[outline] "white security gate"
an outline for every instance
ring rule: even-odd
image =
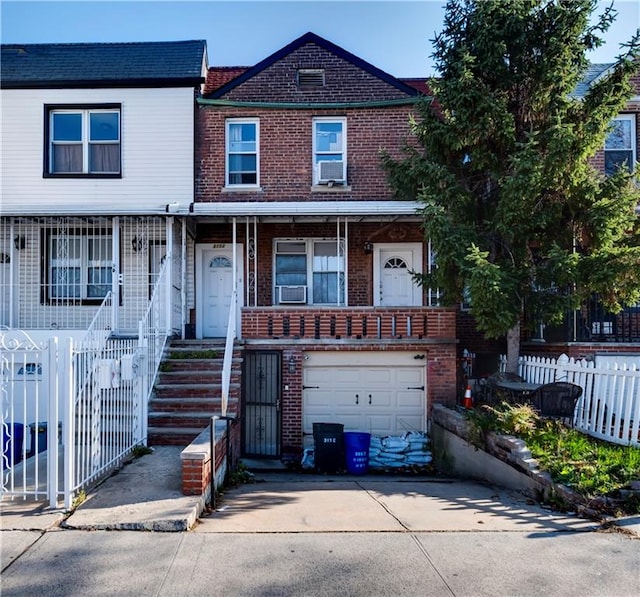
[[[303,434],[312,434],[314,422],[343,423],[345,431],[361,431],[383,436],[402,434],[407,431],[425,431],[426,425],[426,354],[413,352],[306,352],[304,359],[303,390]]]

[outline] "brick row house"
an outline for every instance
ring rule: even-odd
[[[431,403],[455,401],[455,309],[439,308],[435,297],[414,284],[410,272],[430,268],[430,257],[414,202],[394,201],[380,166],[380,150],[398,155],[409,133],[409,116],[419,91],[310,32],[249,69],[210,69],[203,96],[197,99],[196,176],[196,288],[200,288],[195,317],[197,335],[217,335],[225,328],[228,297],[217,296],[213,288],[224,275],[217,266],[237,264],[235,269],[239,294],[239,334],[244,344],[243,444],[245,453],[275,456],[295,455],[311,439],[314,422],[338,422],[350,430],[385,435],[426,429]]]
[[[428,429],[430,409],[435,402],[454,404],[459,394],[459,364],[464,348],[477,353],[489,369],[502,346],[480,339],[466,310],[439,306],[437,293],[414,284],[411,272],[425,272],[435,265],[415,202],[394,200],[379,163],[382,149],[397,157],[409,135],[409,118],[419,94],[428,92],[423,80],[399,80],[319,36],[309,32],[252,67],[208,67],[205,43],[201,41],[127,44],[64,44],[2,47],[2,212],[0,222],[0,325],[38,335],[80,334],[88,327],[106,295],[111,295],[111,337],[135,337],[154,292],[162,292],[169,312],[166,335],[203,348],[210,341],[240,363],[231,384],[209,383],[206,394],[228,392],[243,454],[296,459],[311,441],[314,422],[336,422],[350,430],[385,435]],[[615,134],[595,163],[637,161],[639,96],[617,120]],[[620,325],[590,319],[590,338],[554,337],[548,328],[545,349],[559,352],[590,346]],[[198,407],[177,443],[188,443],[222,403]],[[637,324],[625,347],[638,342]]]

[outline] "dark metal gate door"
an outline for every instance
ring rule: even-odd
[[[276,351],[245,351],[243,383],[244,390],[243,411],[243,454],[253,456],[280,456],[280,431],[281,353]]]

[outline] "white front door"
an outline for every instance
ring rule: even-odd
[[[200,338],[214,338],[226,336],[232,295],[234,286],[233,248],[231,244],[214,244],[210,245],[198,245],[197,250],[198,275],[200,290],[196,321],[196,335]],[[237,263],[237,275],[238,309],[236,314],[237,336],[239,336],[240,308],[243,304],[242,281],[242,245],[236,245]]]
[[[418,306],[422,304],[420,287],[414,282],[411,271],[422,271],[422,261],[421,244],[412,244],[382,245],[376,247],[374,263],[374,305],[391,307],[404,306]]]

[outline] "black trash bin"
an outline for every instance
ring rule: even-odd
[[[340,472],[344,466],[343,433],[344,425],[335,423],[313,423],[315,469],[319,472],[334,474]]]
[[[33,456],[37,453],[39,454],[47,450],[47,422],[46,421],[29,424],[30,434],[30,447],[29,456]]]

